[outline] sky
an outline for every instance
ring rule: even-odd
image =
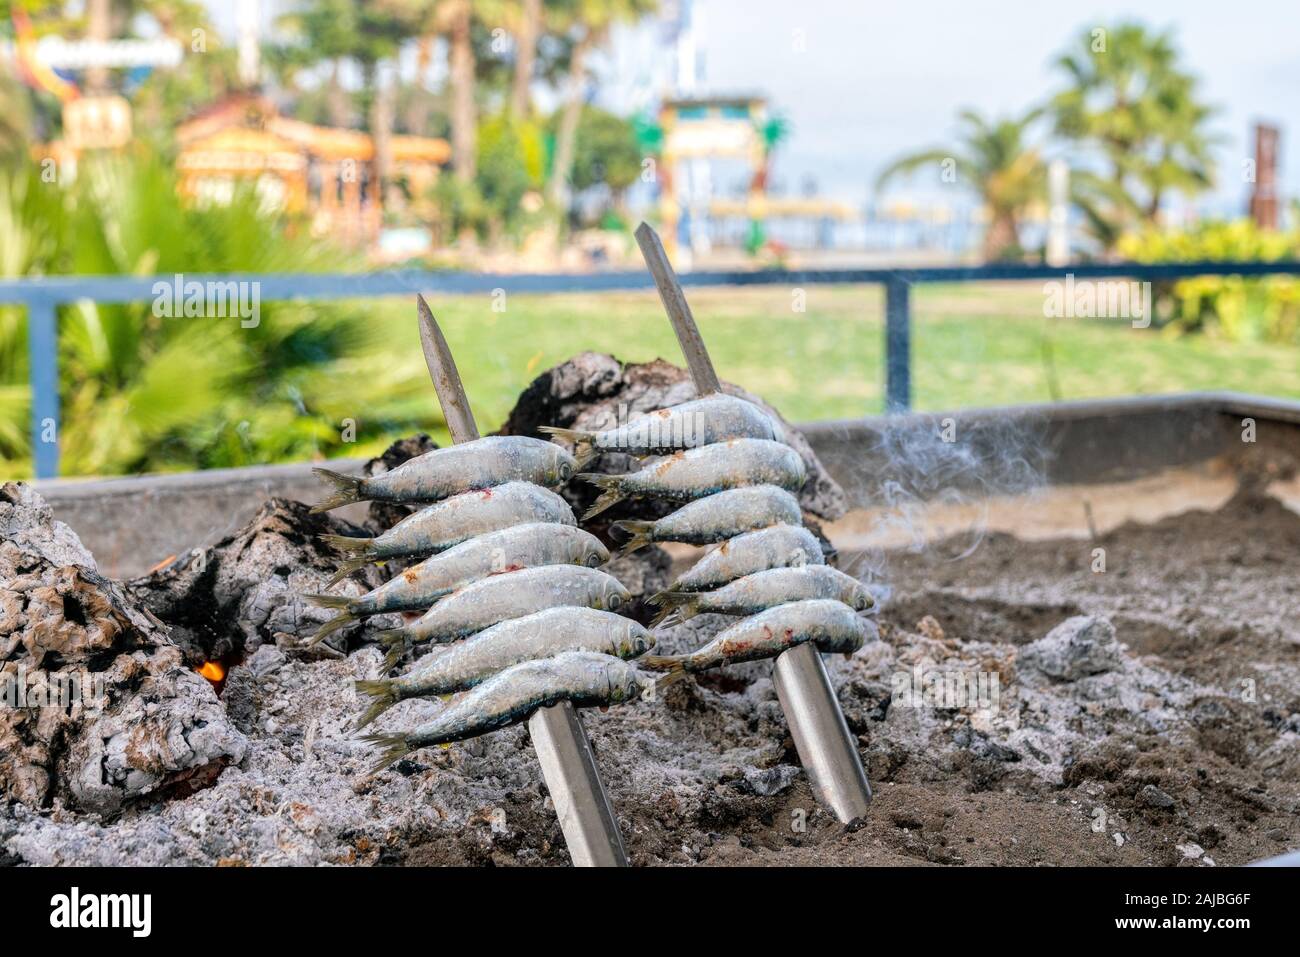
[[[982,3],[930,0],[696,0],[701,93],[760,92],[790,122],[791,134],[774,159],[773,178],[794,193],[811,177],[823,195],[857,205],[871,198],[877,173],[898,154],[951,143],[956,111],[967,106],[990,114],[1019,114],[1063,85],[1051,62],[1086,29],[1134,18],[1156,28],[1172,27],[1186,66],[1200,77],[1203,99],[1220,108],[1211,128],[1224,139],[1217,151],[1219,183],[1200,205],[1220,213],[1234,213],[1246,203],[1241,161],[1253,154],[1251,123],[1262,119],[1282,126],[1281,181],[1284,195],[1300,195],[1300,0],[1143,0],[1139,3],[1048,0],[997,0]],[[642,107],[661,87],[672,57],[660,24],[618,32],[610,54],[596,62],[601,76],[598,102],[624,112]],[[221,28],[232,22],[230,0],[207,0]],[[285,0],[263,0],[265,20],[291,5]],[[924,198],[927,185],[915,180],[901,189]]]
[[[815,178],[823,194],[858,204],[867,199],[878,171],[899,154],[951,142],[956,112],[967,105],[985,113],[1016,114],[1043,100],[1063,84],[1051,61],[1085,29],[1133,18],[1158,28],[1172,27],[1186,66],[1201,77],[1203,98],[1221,108],[1211,127],[1225,138],[1218,152],[1220,181],[1209,202],[1234,210],[1245,202],[1241,160],[1254,154],[1250,125],[1260,119],[1278,123],[1283,129],[1281,181],[1286,195],[1300,194],[1300,0],[1145,0],[1135,3],[1004,0],[982,3],[930,0],[851,2],[844,0],[697,0],[703,92],[762,91],[790,122],[793,133],[774,162],[774,175],[795,190],[807,175]],[[652,29],[619,38],[611,98],[634,99]]]

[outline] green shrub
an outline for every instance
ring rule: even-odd
[[[1284,276],[1245,278],[1238,276],[1206,276],[1179,280],[1162,287],[1156,320],[1174,333],[1199,332],[1237,342],[1266,342],[1300,344],[1300,277]],[[1258,229],[1250,219],[1231,222],[1204,222],[1189,230],[1148,230],[1121,238],[1118,249],[1122,257],[1140,262],[1238,261],[1271,261],[1300,258],[1300,232],[1266,232]]]

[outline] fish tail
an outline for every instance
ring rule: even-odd
[[[588,430],[573,429],[550,426],[540,426],[538,431],[558,438],[573,444],[573,454],[578,464],[578,468],[583,468],[595,458],[597,453],[594,447],[596,433]]]
[[[657,603],[676,613],[678,619],[683,620],[693,617],[698,614],[701,596],[695,593],[683,591],[666,590],[656,595]]]
[[[306,594],[302,597],[311,604],[320,607],[349,611],[353,598],[345,595]]]
[[[676,677],[681,677],[685,672],[687,656],[664,656],[646,655],[637,660],[638,666],[653,671],[664,672],[666,676],[662,680],[672,680]]]
[[[358,693],[368,695],[373,699],[368,708],[357,721],[355,728],[358,730],[366,726],[397,703],[399,699],[395,682],[391,680],[364,680],[355,682],[355,688]]]
[[[344,613],[326,622],[320,626],[308,642],[308,646],[314,646],[352,622],[357,620],[356,616],[348,612]]]
[[[677,615],[678,610],[675,606],[669,605],[663,605],[657,612],[650,622],[648,627],[653,628],[672,623],[668,621],[669,617]]]
[[[311,509],[312,514],[323,512],[364,500],[361,488],[364,479],[345,475],[322,468],[312,468],[313,472],[332,487],[333,493]]]
[[[341,563],[336,573],[327,583],[325,587],[329,589],[356,571],[370,564],[370,559],[365,557],[361,557],[347,560]]]
[[[405,733],[373,733],[362,736],[365,741],[381,749],[380,758],[372,765],[371,774],[377,774],[410,752],[411,748],[406,739]]]
[[[621,520],[613,523],[611,527],[629,536],[628,540],[623,544],[620,554],[626,555],[651,543],[654,539],[655,522],[642,520]]]
[[[623,475],[609,475],[597,473],[580,473],[576,477],[596,486],[602,491],[592,506],[582,517],[583,522],[588,520],[611,507],[627,497],[620,487],[622,483]]]
[[[353,537],[330,534],[323,534],[318,537],[337,552],[349,558],[365,557],[369,559],[375,557],[374,546],[374,538],[362,537]]]
[[[384,670],[389,671],[395,668],[411,645],[409,634],[405,628],[396,628],[388,631],[381,635],[380,639],[387,649],[384,661]]]

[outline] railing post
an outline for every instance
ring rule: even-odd
[[[911,406],[910,283],[898,274],[893,274],[886,280],[885,365],[885,412],[906,412]]]
[[[29,376],[32,414],[31,438],[35,477],[41,479],[57,477],[59,469],[59,387],[57,341],[56,302],[45,297],[28,301]]]

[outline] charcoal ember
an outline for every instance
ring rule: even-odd
[[[1120,664],[1120,651],[1114,626],[1106,618],[1097,616],[1074,616],[1063,622],[1042,638],[1026,646],[1019,656],[1022,663],[1060,681],[1072,681],[1113,670]]]
[[[146,794],[194,779],[212,779],[224,766],[242,761],[247,745],[247,738],[230,722],[211,685],[190,668],[177,664],[159,675],[149,675],[112,710],[96,719],[71,745],[67,784],[80,807],[112,811],[128,797]]]
[[[211,685],[190,668],[166,626],[125,587],[99,574],[91,555],[29,485],[10,483],[0,486],[0,665],[13,706],[0,709],[0,797],[38,808],[57,798],[72,808],[111,812],[130,799],[243,758],[244,737],[230,725]]]
[[[697,397],[687,370],[662,360],[624,365],[611,356],[587,351],[541,374],[523,393],[501,429],[501,434],[543,436],[537,429],[543,425],[595,430],[614,427],[634,414],[677,405]],[[784,425],[787,442],[802,456],[809,477],[799,496],[803,510],[827,520],[840,519],[848,509],[845,493],[824,468],[806,440],[767,403],[733,384],[723,383],[723,390],[759,405]],[[639,501],[621,503],[600,516],[602,526],[621,518],[657,518],[673,510],[671,503]],[[587,466],[589,471],[617,473],[635,469],[635,459],[624,453],[605,453]],[[596,489],[575,481],[565,494],[584,512],[596,498]]]
[[[245,526],[211,547],[194,551],[127,585],[132,595],[172,627],[174,638],[191,656],[193,664],[205,659],[229,658],[251,653],[264,644],[284,643],[284,636],[301,643],[338,612],[308,604],[303,595],[322,592],[339,565],[339,558],[319,537],[324,534],[365,536],[367,531],[326,514],[312,514],[307,504],[271,498]],[[367,566],[331,590],[332,594],[359,595],[382,582],[377,569]],[[358,623],[332,635],[328,641],[341,650],[361,636],[364,628]]]

